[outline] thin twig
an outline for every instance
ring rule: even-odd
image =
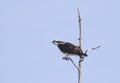
[[[85,53],[87,53],[89,51],[97,49],[101,47],[102,46],[96,46],[98,47],[91,48],[86,50]]]
[[[69,59],[75,67],[79,70],[79,68],[69,56]]]

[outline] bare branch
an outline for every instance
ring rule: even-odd
[[[69,56],[69,59],[75,67],[79,70],[79,68]]]
[[[94,50],[102,46],[96,46],[98,47],[88,49],[84,52],[87,53],[89,51]]]

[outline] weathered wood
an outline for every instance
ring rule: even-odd
[[[82,32],[81,19],[79,9],[77,9],[78,13],[78,17],[79,27],[79,45],[82,50]],[[78,77],[78,83],[82,83],[82,64],[83,58],[81,56],[79,60],[79,64]]]

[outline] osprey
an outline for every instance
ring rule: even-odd
[[[78,46],[75,46],[75,45],[71,43],[58,40],[53,40],[53,42],[52,40],[53,44],[57,45],[61,52],[65,54],[66,56],[62,58],[64,59],[68,59],[68,56],[73,55],[81,56],[79,57],[82,58],[87,57],[87,54],[83,53],[82,49]]]

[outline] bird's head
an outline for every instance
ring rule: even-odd
[[[60,40],[53,40],[52,43],[56,45],[62,44],[66,43]]]

